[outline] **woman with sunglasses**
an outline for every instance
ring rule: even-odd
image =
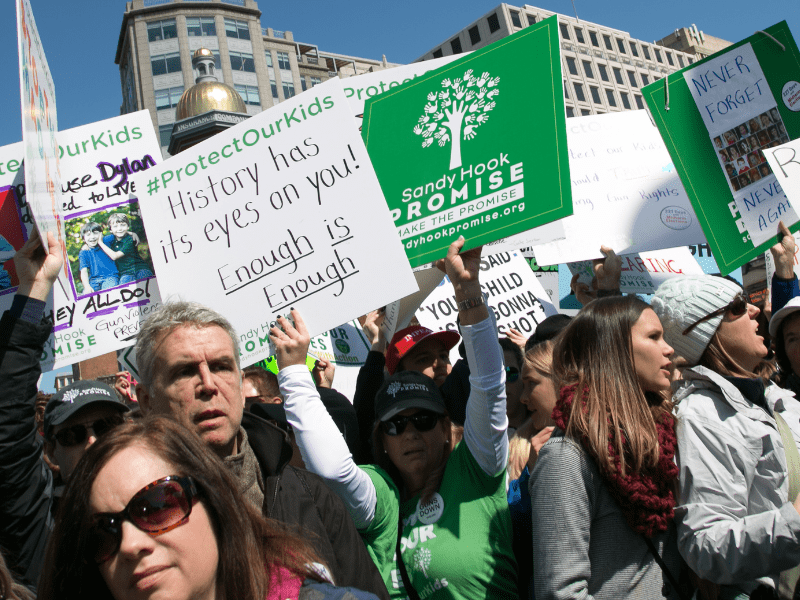
[[[789,483],[792,476],[787,467],[787,452],[800,441],[800,405],[790,392],[756,375],[768,351],[757,331],[759,309],[748,302],[738,285],[721,277],[689,276],[671,279],[659,287],[651,304],[662,320],[666,338],[687,365],[673,397],[676,406],[678,445],[677,463],[680,469],[680,497],[676,512],[680,551],[690,567],[702,578],[722,586],[720,599],[771,598],[778,587],[781,572],[800,564],[800,501],[789,497]]]
[[[43,600],[121,600],[140,598],[179,600],[278,600],[303,598],[310,588],[322,593],[315,598],[330,598],[331,587],[323,583],[326,571],[307,544],[276,522],[262,517],[241,495],[227,468],[195,435],[167,418],[158,417],[121,425],[91,447],[78,466],[68,486],[48,548],[38,599]],[[374,600],[376,596],[355,590],[356,597]]]
[[[680,565],[673,522],[674,494],[677,472],[673,459],[675,448],[674,421],[668,396],[672,349],[663,337],[659,319],[646,303],[634,296],[596,299],[585,306],[558,337],[553,354],[553,373],[559,395],[552,416],[557,428],[541,449],[530,482],[533,516],[533,545],[535,596],[537,600],[577,598],[610,599],[627,598],[684,598],[678,588]]]
[[[479,279],[480,247],[460,254],[464,237],[451,245],[446,258],[439,263],[453,282],[470,371],[471,392],[467,406],[463,441],[453,447],[450,424],[443,399],[433,379],[413,370],[396,373],[386,380],[375,398],[374,451],[378,465],[356,466],[339,431],[325,411],[304,364],[309,338],[301,317],[293,311],[295,326],[279,317],[280,330],[273,328],[269,333],[276,346],[281,389],[288,418],[294,430],[307,468],[323,477],[344,500],[393,598],[469,599],[517,597],[516,567],[511,546],[511,526],[505,491],[505,470],[508,453],[504,366],[495,323],[482,298]]]

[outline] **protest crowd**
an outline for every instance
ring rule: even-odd
[[[800,388],[800,289],[793,271],[795,240],[781,223],[782,240],[771,249],[776,266],[772,284],[771,344],[758,334],[760,312],[732,279],[709,275],[673,277],[659,287],[650,304],[619,291],[621,259],[607,247],[595,262],[592,286],[573,281],[574,292],[585,307],[574,317],[547,317],[529,339],[514,329],[499,337],[494,313],[481,294],[480,248],[462,252],[462,237],[437,264],[452,281],[459,313],[459,331],[432,331],[414,323],[386,340],[380,310],[366,315],[363,329],[373,343],[351,401],[334,390],[335,373],[330,364],[305,365],[310,339],[300,311],[279,318],[269,334],[276,349],[278,376],[259,367],[240,368],[238,337],[225,316],[194,302],[170,301],[144,322],[135,342],[141,381],[135,384],[135,404],[101,381],[75,381],[43,401],[38,393],[39,357],[52,326],[43,309],[63,260],[54,238],[34,235],[14,258],[21,285],[0,323],[0,471],[3,560],[0,579],[3,598],[598,598],[776,598],[800,560],[800,500],[786,500],[799,484],[800,405],[794,395]],[[449,351],[460,344],[461,360],[452,366]]]

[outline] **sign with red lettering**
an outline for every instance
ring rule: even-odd
[[[669,278],[684,275],[704,274],[702,269],[687,247],[679,247],[671,249],[637,253],[621,256],[622,262],[622,274],[620,284],[620,291],[646,294],[653,294],[658,286]],[[580,273],[579,281],[590,285],[594,274],[592,265],[592,261],[581,261],[567,264],[572,274]]]

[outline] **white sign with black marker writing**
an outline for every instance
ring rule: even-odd
[[[299,309],[312,336],[416,291],[416,284],[364,146],[359,137],[340,80],[335,78],[265,111],[197,145],[134,179],[147,201],[141,202],[151,233],[154,260],[164,296],[176,294],[214,308],[230,319],[239,334],[251,336],[242,348],[244,366],[270,355],[268,333],[277,316]]]

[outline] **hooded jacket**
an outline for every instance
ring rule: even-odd
[[[332,492],[320,477],[309,472],[289,465],[292,454],[292,448],[286,436],[278,427],[251,413],[245,411],[242,424],[262,472],[264,484],[264,516],[278,520],[290,526],[313,546],[320,557],[327,565],[337,586],[352,587],[371,592],[384,600],[388,600],[389,596],[380,573],[370,557],[353,521],[340,498]]]
[[[761,397],[750,399],[734,383],[711,370],[699,366],[687,370],[672,399],[676,403],[678,451],[676,457],[680,472],[680,495],[676,515],[679,550],[688,564],[700,577],[719,584],[733,585],[749,595],[760,583],[775,589],[780,572],[800,564],[800,516],[788,497],[787,463],[783,445],[773,414],[780,413],[790,427],[796,443],[800,443],[800,406],[793,393],[775,385],[768,385]],[[747,385],[759,380],[741,380]]]

